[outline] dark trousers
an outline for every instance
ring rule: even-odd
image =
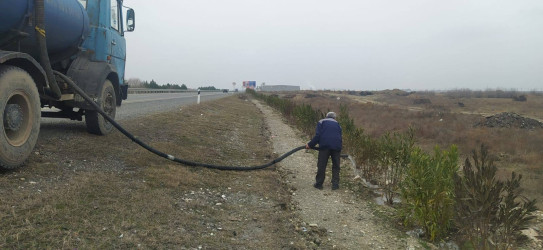
[[[335,150],[325,149],[321,149],[323,150],[319,150],[318,157],[317,167],[316,184],[320,186],[324,183],[325,178],[325,174],[328,160],[331,156],[332,162],[332,186],[339,186],[340,163],[340,159],[341,151]]]

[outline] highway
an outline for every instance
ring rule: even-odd
[[[150,94],[129,94],[128,99],[123,101],[122,106],[117,108],[116,120],[120,120],[138,117],[144,115],[153,113],[173,110],[186,105],[196,104],[197,100],[197,92],[189,92],[187,93],[172,93]],[[219,92],[202,92],[200,96],[202,102],[213,100],[229,96],[230,94]]]
[[[182,106],[196,104],[197,100],[197,92],[181,92],[179,93],[165,93],[143,94],[129,94],[127,100],[123,101],[121,106],[117,107],[117,111],[115,120],[120,121],[159,112],[165,112],[178,109]],[[72,121],[68,119],[50,118],[41,118],[41,129],[65,127],[76,127],[85,126],[85,121]],[[201,92],[200,101],[204,102],[221,98],[231,95],[230,93],[214,92]],[[41,110],[44,111],[49,111],[48,107]]]

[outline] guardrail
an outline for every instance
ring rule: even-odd
[[[174,89],[158,89],[140,88],[128,88],[127,91],[128,94],[137,94],[156,93],[188,93],[197,92],[197,90],[192,89],[188,90]],[[222,92],[222,90],[201,90],[201,92]]]

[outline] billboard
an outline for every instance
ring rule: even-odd
[[[256,88],[256,81],[243,81],[243,85],[241,85],[245,88],[253,89]]]

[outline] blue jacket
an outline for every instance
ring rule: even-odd
[[[315,136],[312,139],[308,144],[312,149],[317,144],[319,144],[319,148],[324,149],[338,150],[338,151],[342,149],[342,131],[341,127],[338,122],[334,119],[330,118],[326,118],[321,120],[317,123],[316,132]]]

